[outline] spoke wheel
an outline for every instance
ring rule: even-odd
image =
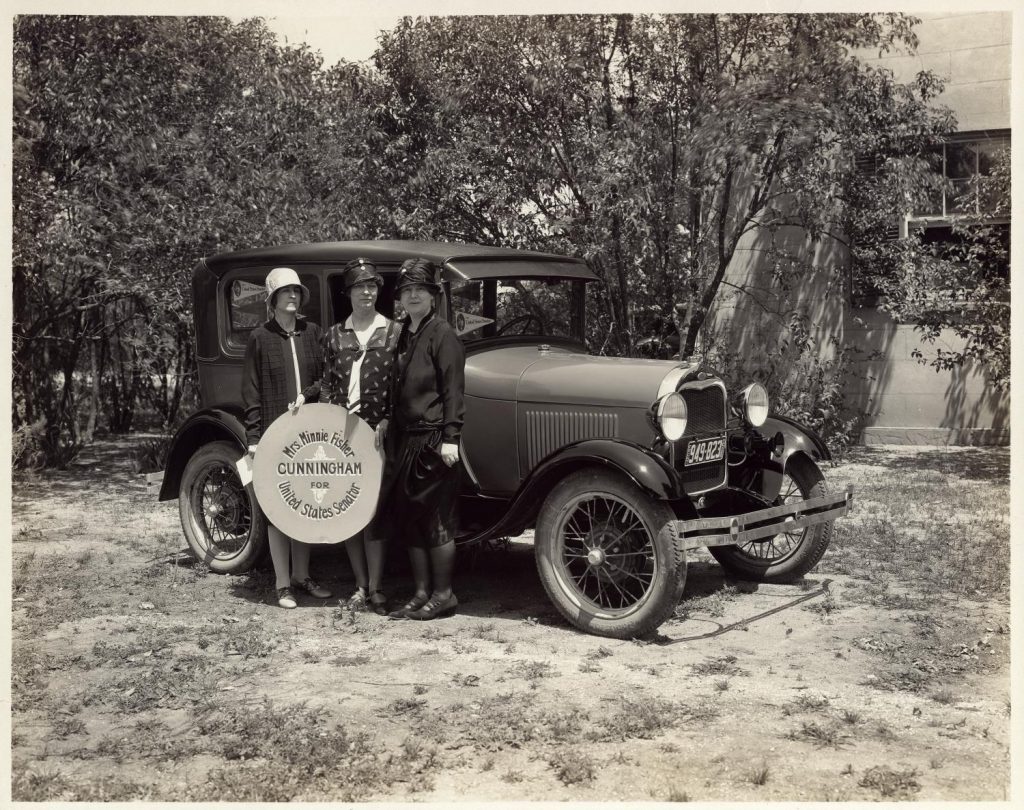
[[[657,563],[655,545],[642,520],[630,506],[616,496],[585,493],[570,503],[564,512],[557,534],[562,573],[573,585],[582,599],[587,601],[594,609],[609,614],[631,612],[648,594],[653,584]]]
[[[708,549],[727,572],[742,578],[770,582],[789,582],[800,578],[815,566],[825,552],[831,539],[833,525],[830,521],[733,546],[712,547]],[[820,470],[815,463],[805,456],[795,456],[788,461],[776,505],[781,505],[827,494],[830,490]]]
[[[537,526],[536,549],[539,574],[550,598],[567,619],[582,630],[611,637],[630,638],[652,631],[674,611],[685,582],[685,556],[671,537],[659,535],[661,527],[674,516],[666,503],[653,499],[626,479],[603,471],[582,470],[567,477],[551,493],[543,505]]]
[[[228,442],[215,442],[201,448],[190,460],[183,474],[179,496],[179,509],[187,541],[193,554],[215,571],[223,573],[239,573],[250,569],[262,553],[266,543],[265,522],[250,488],[243,487],[235,469],[235,462],[241,451]]]

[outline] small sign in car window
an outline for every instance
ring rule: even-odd
[[[252,283],[244,280],[236,279],[231,286],[230,308],[231,320],[231,328],[235,330],[255,328],[266,320],[265,289],[263,285]]]
[[[484,317],[462,311],[456,310],[454,313],[454,320],[457,334],[461,335],[474,331],[494,322],[494,319]]]

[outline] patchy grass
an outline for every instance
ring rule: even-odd
[[[875,790],[885,799],[904,799],[909,798],[921,789],[917,779],[918,773],[916,769],[893,770],[885,766],[873,766],[864,772],[858,782],[859,786]]]
[[[694,616],[708,616],[716,618],[723,616],[727,605],[739,597],[741,592],[736,586],[726,585],[720,589],[705,596],[685,600],[678,605],[674,612],[674,619],[684,620]]]
[[[813,601],[808,604],[803,606],[803,610],[817,614],[823,618],[827,617],[841,609],[841,607],[831,592],[827,592],[824,598],[820,600]]]
[[[766,762],[763,761],[758,765],[746,772],[745,780],[756,786],[762,786],[768,783],[770,773],[770,769]]]
[[[1007,597],[1009,585],[1009,448],[923,452],[889,459],[884,451],[860,448],[851,454],[849,466],[835,470],[831,478],[837,487],[851,481],[857,488],[855,510],[836,525],[830,550],[818,567],[820,573],[842,573],[876,582],[899,582],[926,596],[957,597]],[[879,477],[874,466],[882,462],[887,474]],[[866,465],[864,481],[857,478],[860,465]],[[975,473],[967,478],[964,465],[971,466]],[[879,595],[862,592],[869,600]]]
[[[577,749],[563,749],[552,754],[548,761],[558,779],[567,786],[584,784],[588,784],[593,781],[596,770],[595,762],[591,756],[584,752]]]
[[[810,742],[819,747],[827,747],[838,748],[845,744],[849,737],[840,728],[833,724],[822,725],[816,722],[802,722],[800,728],[787,733],[786,738],[790,740]]]
[[[693,674],[703,676],[726,675],[730,676],[741,675],[748,675],[748,673],[736,664],[738,658],[733,655],[719,657],[710,659],[691,665],[691,670]]]
[[[782,712],[784,716],[805,712],[813,712],[818,711],[829,706],[830,702],[827,697],[822,696],[811,693],[802,692],[793,700],[783,705]]]
[[[691,705],[658,698],[636,699],[622,696],[612,714],[600,722],[598,727],[588,736],[592,739],[604,741],[613,740],[648,739],[680,725],[710,721],[718,716],[720,710],[709,704],[699,703]]]
[[[273,607],[273,576],[266,568],[238,577],[215,576],[183,555],[176,509],[126,481],[112,468],[103,472],[67,470],[47,485],[43,476],[16,492],[13,558],[12,791],[17,801],[230,801],[234,802],[428,800],[435,773],[445,768],[446,790],[481,785],[514,799],[551,790],[580,799],[613,773],[622,790],[664,801],[688,801],[705,781],[684,777],[679,763],[721,770],[724,759],[705,753],[707,739],[745,733],[764,746],[721,781],[736,801],[813,795],[823,799],[942,797],[942,784],[999,790],[969,771],[963,753],[998,756],[999,725],[1011,711],[1000,690],[995,713],[979,715],[951,711],[959,699],[975,701],[971,677],[1008,661],[1009,630],[1001,604],[987,610],[981,601],[1002,599],[991,571],[913,571],[911,547],[930,526],[913,508],[902,524],[897,497],[875,504],[872,487],[858,486],[859,530],[839,543],[836,565],[849,567],[851,578],[834,585],[839,606],[819,598],[812,606],[840,643],[805,649],[843,676],[833,685],[797,671],[756,641],[769,623],[754,623],[715,642],[669,646],[588,638],[551,621],[520,618],[543,609],[513,594],[492,615],[470,612],[442,625],[386,622],[333,604],[289,612]],[[746,601],[784,599],[776,589],[741,584],[723,586],[719,571],[703,582],[695,565],[692,588],[699,594],[680,608],[701,620],[744,611]],[[852,760],[845,786],[807,792],[808,781],[792,764],[806,758],[812,746],[849,751],[828,770],[834,783],[845,758]],[[907,718],[885,717],[856,700],[863,677],[875,689],[915,691],[923,700],[906,701]],[[947,543],[983,507],[998,523],[1001,513],[988,496],[939,502],[951,522],[935,536]],[[958,471],[951,467],[932,472],[902,468],[899,473],[922,481],[914,498],[945,497]],[[963,478],[964,489],[1006,487],[985,465]],[[795,682],[827,687],[846,708],[830,706],[827,699],[791,687]],[[797,608],[792,624],[806,629],[821,623]],[[493,598],[467,588],[467,606]],[[707,675],[694,691],[683,688],[691,675]],[[794,718],[779,731],[778,704]],[[913,784],[939,768],[945,769],[920,789]],[[760,677],[743,681],[739,660]],[[651,756],[665,766],[652,780]],[[878,761],[896,770],[864,771]],[[792,744],[778,740],[791,724]],[[775,746],[770,765],[759,756]],[[959,566],[966,552],[952,545]]]

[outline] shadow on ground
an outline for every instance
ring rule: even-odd
[[[894,471],[918,472],[931,471],[947,474],[954,474],[968,480],[1005,482],[1009,478],[1010,456],[1009,447],[991,448],[936,448],[932,450],[919,450],[909,453],[889,448],[878,448],[868,447],[858,449],[849,459],[856,462],[880,465]]]
[[[570,626],[551,603],[539,579],[532,544],[525,542],[513,542],[504,547],[473,549],[460,546],[454,583],[459,602],[458,614],[483,618],[517,619],[534,623]],[[342,603],[355,589],[355,582],[348,565],[346,552],[342,546],[322,546],[314,549],[311,561],[311,573],[334,594],[329,600],[313,600],[300,596],[300,604]],[[721,568],[714,562],[690,561],[682,602],[699,599],[730,588],[744,594],[758,591],[758,584],[725,577]],[[246,575],[233,577],[228,590],[238,599],[253,604],[272,604],[274,600],[274,580],[268,561]],[[394,607],[401,604],[412,594],[413,584],[404,560],[404,551],[395,549],[383,587]],[[171,565],[181,564],[173,558],[166,561]]]

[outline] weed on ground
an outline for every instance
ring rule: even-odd
[[[857,783],[861,786],[877,791],[883,798],[896,800],[909,798],[921,788],[917,780],[918,772],[914,769],[894,770],[884,766],[875,766],[866,770]]]

